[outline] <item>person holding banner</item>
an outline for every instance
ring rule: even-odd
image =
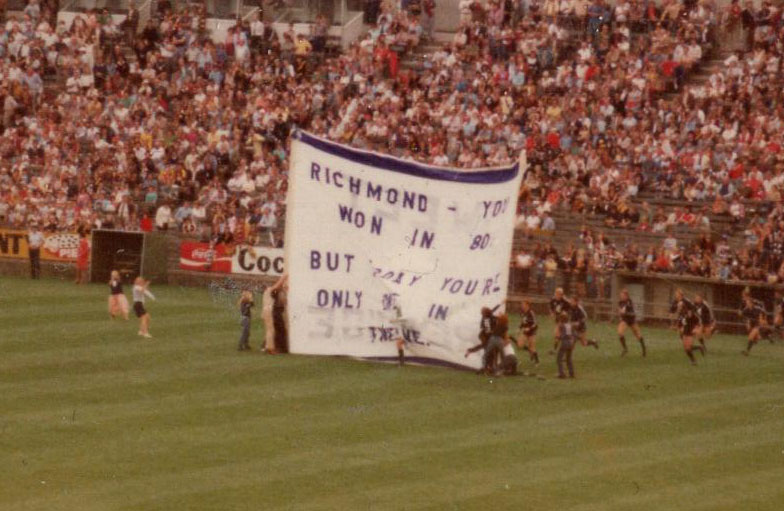
[[[392,323],[397,325],[398,329],[401,331],[395,342],[398,355],[398,362],[400,367],[404,366],[405,355],[404,351],[405,347],[404,331],[406,327],[405,319],[403,318],[401,309],[399,305],[394,305],[395,317],[392,321]]]
[[[30,231],[27,236],[29,260],[30,259],[31,279],[40,279],[40,250],[44,243],[44,237],[39,229],[38,224],[35,222],[30,225]]]
[[[486,349],[489,340],[496,326],[497,320],[493,313],[500,307],[500,303],[493,308],[483,307],[481,310],[480,331],[478,336],[480,341],[480,343],[466,350],[465,355],[466,359],[470,354],[482,349]]]
[[[509,320],[507,314],[501,314],[495,317],[496,321],[492,332],[487,342],[483,359],[483,368],[482,372],[485,374],[495,374],[496,361],[497,357],[503,353],[505,341],[507,341]]]
[[[276,354],[275,347],[275,336],[273,318],[272,314],[274,301],[272,297],[272,293],[274,286],[268,286],[264,291],[262,295],[262,299],[261,318],[264,326],[265,336],[265,340],[261,349],[268,354]]]
[[[263,294],[262,313],[262,317],[265,327],[265,343],[264,350],[269,354],[288,353],[287,332],[285,318],[286,296],[288,281],[288,274],[284,274],[274,285],[267,288]]]

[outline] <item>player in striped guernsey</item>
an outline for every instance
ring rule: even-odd
[[[517,337],[517,346],[522,349],[528,352],[531,361],[538,365],[539,363],[539,357],[536,348],[536,334],[538,327],[536,317],[529,301],[525,300],[522,304],[521,309],[521,322]]]
[[[625,336],[626,329],[631,329],[641,346],[642,354],[644,358],[647,354],[646,346],[638,325],[636,321],[636,315],[633,303],[629,295],[628,290],[624,288],[620,291],[619,310],[619,316],[620,318],[617,331],[622,348],[621,356],[625,356],[628,352]]]
[[[551,316],[555,325],[554,336],[554,350],[557,348],[560,331],[561,323],[558,322],[558,318],[562,313],[569,317],[571,305],[565,297],[563,289],[559,287],[555,289],[554,294],[549,303],[549,307]]]
[[[696,360],[693,354],[695,348],[705,356],[705,351],[703,346],[693,346],[693,337],[700,323],[696,311],[695,305],[685,297],[681,289],[676,289],[673,301],[671,305],[670,311],[678,315],[678,327],[684,350],[693,365],[697,364]]]
[[[744,296],[744,303],[741,310],[741,314],[745,322],[748,334],[748,338],[747,348],[741,352],[743,355],[748,356],[751,350],[761,337],[760,330],[761,323],[766,314],[765,310],[752,298],[750,294]]]
[[[738,314],[745,319],[744,310],[746,307],[746,299],[749,298],[755,307],[763,312],[759,318],[757,327],[760,340],[767,337],[772,344],[774,342],[771,335],[770,336],[771,328],[768,319],[767,307],[763,301],[755,298],[752,296],[750,288],[746,287],[742,292],[741,299],[742,297],[741,307]]]
[[[701,346],[707,351],[705,341],[711,337],[715,330],[715,318],[712,310],[701,294],[697,293],[695,296],[694,304],[696,309],[696,313],[699,320],[699,325],[696,332],[696,335]]]
[[[569,299],[571,308],[570,311],[570,321],[573,326],[574,334],[576,338],[582,346],[592,346],[596,349],[600,348],[596,340],[587,338],[587,322],[588,316],[578,297],[573,297]]]

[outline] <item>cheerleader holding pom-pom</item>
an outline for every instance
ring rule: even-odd
[[[147,338],[153,337],[149,333],[149,328],[150,316],[144,307],[145,297],[148,297],[155,301],[155,296],[147,289],[150,283],[140,276],[134,280],[133,295],[134,302],[133,307],[136,315],[140,321],[140,327],[137,335]]]
[[[113,270],[109,281],[110,293],[108,300],[108,308],[111,319],[115,319],[116,316],[122,315],[125,320],[129,320],[129,305],[127,299],[124,294],[121,277],[118,271]]]

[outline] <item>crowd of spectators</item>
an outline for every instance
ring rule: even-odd
[[[553,230],[552,209],[601,215],[606,226],[663,232],[680,223],[709,232],[711,214],[730,214],[742,230],[747,223],[743,199],[779,200],[784,183],[782,141],[784,110],[777,99],[781,91],[782,22],[779,10],[766,3],[758,9],[735,3],[720,12],[711,1],[667,0],[660,4],[638,0],[547,0],[543,1],[461,0],[461,24],[452,41],[424,58],[417,70],[401,66],[400,60],[433,34],[433,1],[383,2],[369,19],[371,30],[338,54],[328,51],[329,20],[321,15],[309,33],[297,33],[292,25],[280,34],[266,21],[240,22],[218,43],[207,33],[204,10],[165,11],[142,28],[133,4],[122,24],[100,9],[77,17],[69,27],[56,21],[56,2],[30,0],[21,18],[7,20],[0,35],[0,100],[3,104],[0,173],[0,222],[21,227],[35,220],[49,230],[70,230],[82,225],[128,229],[177,229],[215,241],[280,243],[272,234],[284,217],[290,132],[299,127],[340,142],[432,164],[475,168],[507,164],[525,149],[530,167],[520,197],[521,226]],[[689,84],[685,78],[712,51],[719,31],[738,48],[705,83]],[[690,203],[682,209],[652,208],[638,198],[644,192]]]

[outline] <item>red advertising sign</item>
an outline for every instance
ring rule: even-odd
[[[231,273],[232,267],[232,257],[228,252],[226,245],[222,244],[218,244],[211,247],[209,243],[191,242],[182,242],[180,245],[180,268],[184,270],[223,273]]]

